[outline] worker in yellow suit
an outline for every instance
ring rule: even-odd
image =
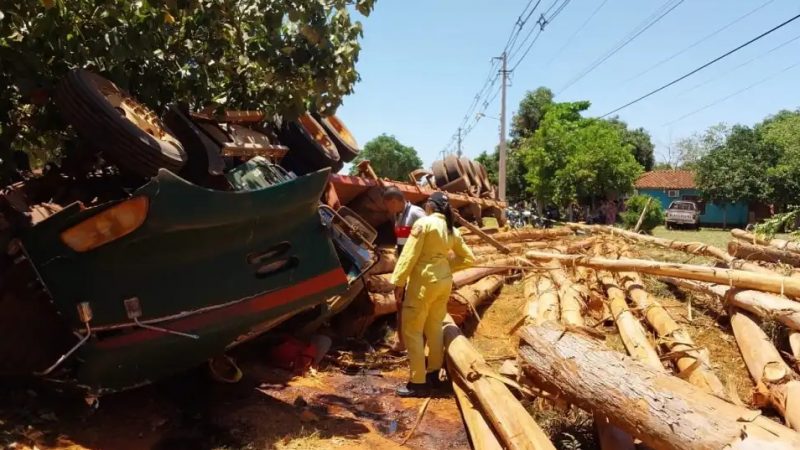
[[[453,216],[447,195],[441,192],[434,192],[425,204],[427,216],[417,220],[397,262],[391,281],[395,287],[395,299],[401,303],[401,332],[408,354],[411,375],[409,383],[397,389],[397,395],[405,397],[429,396],[431,389],[442,385],[439,377],[443,362],[444,348],[442,329],[447,310],[447,304],[452,288],[452,272],[468,267],[474,263],[474,256],[454,226]],[[425,340],[428,347],[427,367],[425,352]]]

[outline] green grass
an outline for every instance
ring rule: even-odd
[[[731,239],[730,230],[726,230],[710,228],[702,228],[699,230],[684,230],[678,229],[668,230],[663,226],[659,226],[654,229],[652,234],[657,237],[683,241],[700,242],[718,247],[723,249],[727,248],[727,242]]]

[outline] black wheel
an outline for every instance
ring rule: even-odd
[[[164,120],[167,125],[175,134],[180,141],[188,156],[188,160],[179,175],[196,184],[203,186],[219,186],[219,178],[224,178],[223,173],[225,168],[225,164],[220,152],[221,145],[210,138],[208,134],[195,124],[189,116],[189,108],[185,105],[170,105],[165,113]]]
[[[453,181],[459,178],[464,175],[464,170],[459,159],[456,155],[448,155],[444,160],[444,165],[449,180]]]
[[[123,170],[145,177],[153,177],[161,167],[178,173],[187,161],[187,156],[180,142],[153,111],[140,103],[109,80],[82,69],[72,71],[63,79],[58,88],[56,98],[58,106],[64,118],[83,136],[91,141],[93,145],[102,150],[105,156]]]
[[[432,172],[434,175],[436,185],[440,188],[446,185],[449,181],[446,169],[442,160],[438,160],[433,162],[432,167]]]
[[[282,129],[279,136],[283,144],[288,146],[290,150],[284,159],[287,168],[301,175],[327,167],[335,168],[341,160],[335,145],[322,126],[310,114],[305,113],[297,119],[286,124]]]
[[[350,131],[340,119],[335,114],[324,118],[315,113],[314,117],[322,126],[325,130],[330,138],[334,143],[338,152],[342,162],[350,162],[359,154],[360,150],[354,137]]]

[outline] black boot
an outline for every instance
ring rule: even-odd
[[[396,390],[396,394],[400,397],[418,397],[416,398],[428,397],[430,394],[430,390],[427,383],[416,383],[408,382],[406,385],[398,387]]]
[[[437,390],[444,391],[448,391],[451,387],[450,383],[446,380],[442,380],[440,377],[441,371],[437,369],[437,371],[426,373],[426,384],[432,388]]]

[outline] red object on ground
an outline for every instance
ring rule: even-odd
[[[273,364],[281,368],[292,371],[296,373],[305,373],[311,366],[317,353],[317,349],[314,344],[305,342],[287,335],[281,343],[271,349],[270,354],[270,358]]]

